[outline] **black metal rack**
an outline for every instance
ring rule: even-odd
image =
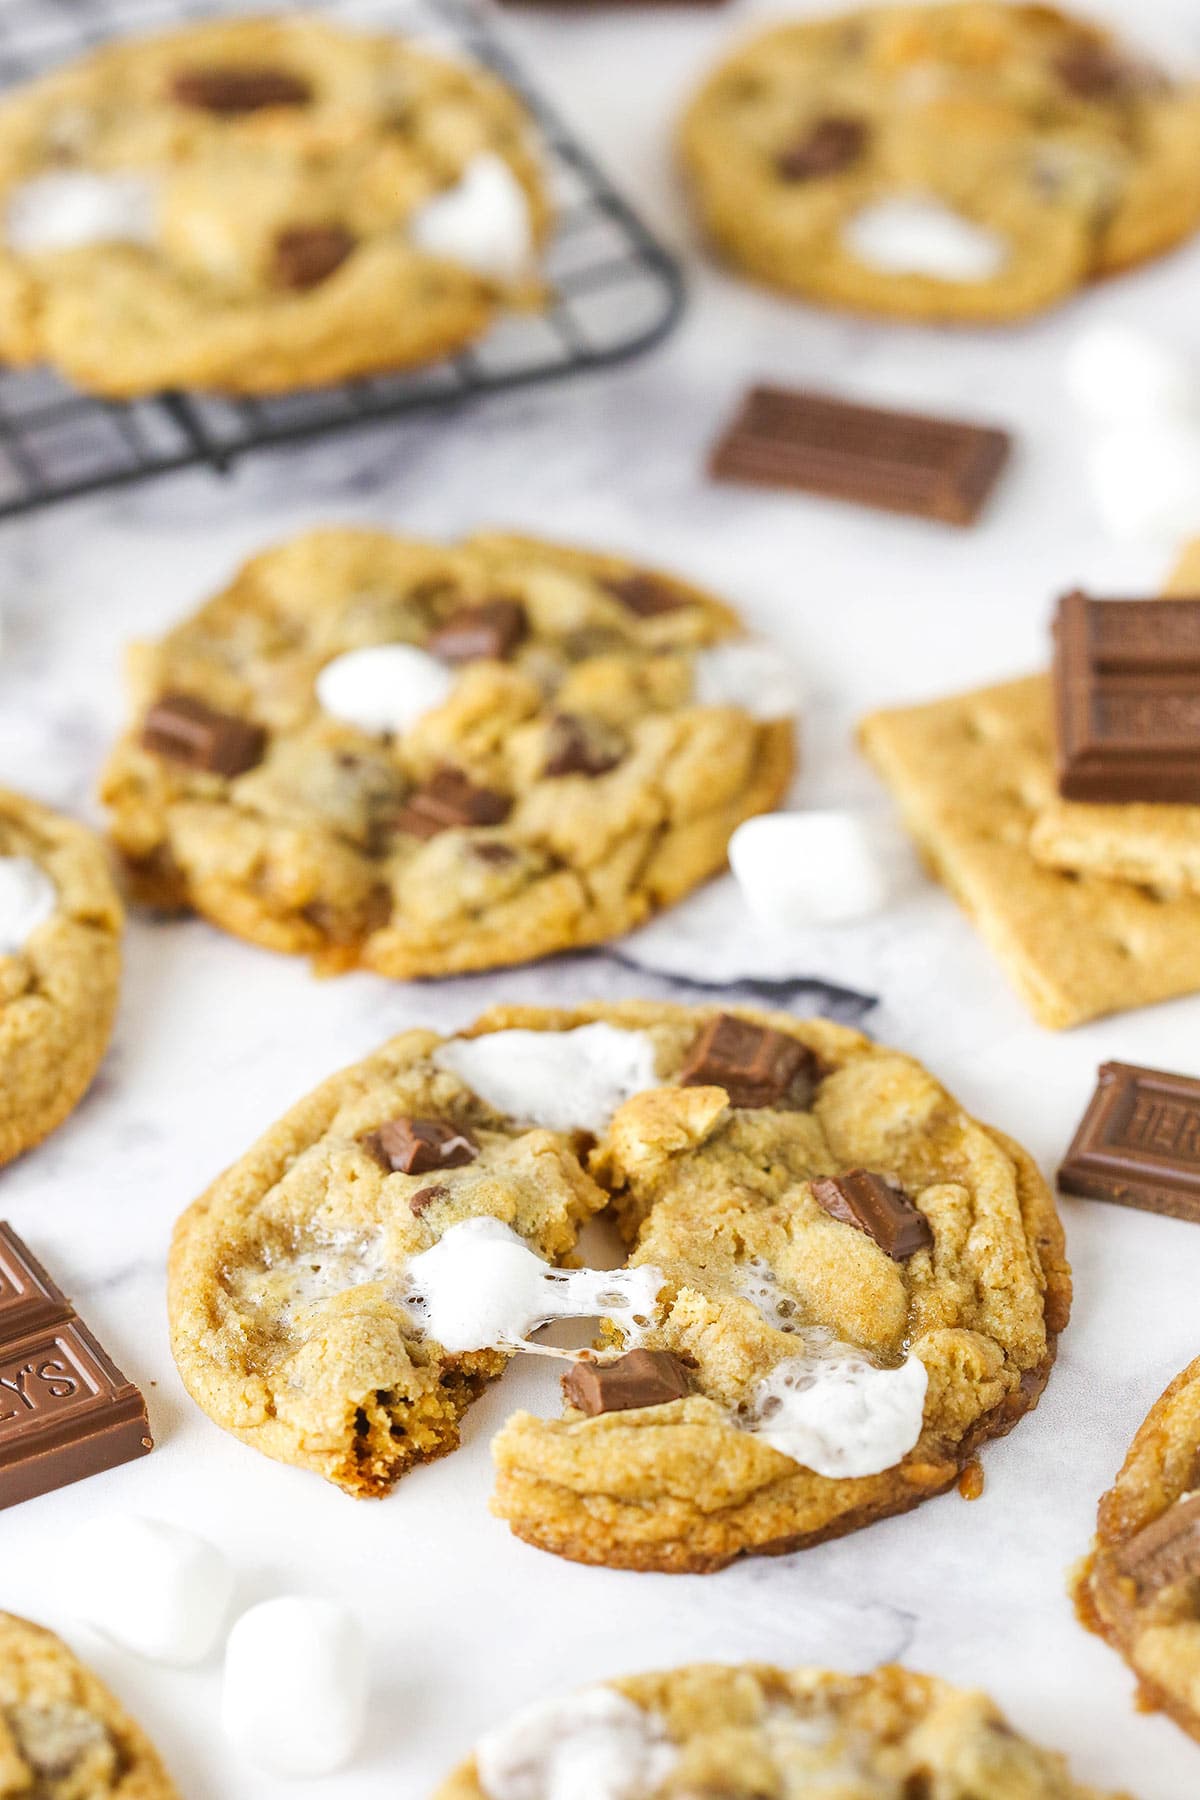
[[[178,392],[118,405],[83,396],[47,370],[0,371],[0,517],[197,464],[224,471],[247,452],[603,368],[649,350],[671,330],[683,307],[683,286],[679,268],[527,79],[491,27],[477,0],[326,0],[312,7],[351,25],[397,30],[480,61],[521,94],[539,124],[556,208],[556,230],[542,265],[552,298],[542,312],[504,316],[487,336],[455,357],[422,368],[271,398],[230,399]],[[94,0],[0,0],[0,86],[11,86],[114,35],[146,32],[226,12],[290,10],[284,0]]]

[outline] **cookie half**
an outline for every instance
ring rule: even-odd
[[[1051,1195],[1024,1151],[969,1117],[919,1064],[828,1021],[644,1003],[570,1010],[500,1009],[455,1040],[409,1031],[302,1102],[180,1219],[171,1253],[169,1295],[174,1354],[189,1391],[215,1421],[265,1453],[320,1473],[352,1494],[381,1494],[411,1465],[454,1449],[462,1412],[509,1355],[538,1349],[536,1326],[556,1316],[608,1317],[599,1350],[565,1363],[567,1411],[557,1422],[518,1413],[496,1438],[496,1509],[524,1539],[575,1560],[640,1569],[710,1571],[746,1553],[782,1552],[852,1530],[948,1488],[984,1439],[1006,1432],[1038,1400],[1070,1309],[1070,1278]],[[623,1271],[561,1270],[584,1219],[608,1206],[631,1251]]]
[[[810,1793],[889,1800],[934,1793],[942,1800],[1103,1800],[1099,1790],[1073,1781],[1064,1759],[1018,1735],[987,1696],[892,1665],[862,1676],[750,1664],[738,1666],[695,1665],[664,1673],[624,1678],[535,1704],[481,1741],[473,1757],[440,1786],[433,1800],[515,1800],[556,1790],[555,1771],[585,1767],[605,1792],[619,1792],[630,1800],[683,1800],[716,1793],[731,1800],[784,1800]]]
[[[1076,1598],[1082,1620],[1118,1650],[1139,1680],[1139,1705],[1164,1711],[1189,1734],[1200,1740],[1200,1413],[1200,1362],[1198,1358],[1169,1385],[1140,1426],[1114,1485],[1101,1500],[1093,1550],[1077,1576]]]
[[[0,1793],[38,1800],[177,1800],[177,1791],[149,1740],[109,1691],[58,1638],[45,1629],[14,1616],[0,1612]]]
[[[481,335],[505,302],[533,299],[535,266],[550,210],[532,125],[520,101],[490,74],[395,37],[354,33],[313,17],[209,21],[166,36],[114,42],[14,93],[0,108],[0,354],[10,366],[49,362],[82,388],[121,398],[179,386],[250,394],[303,388],[439,358]]]
[[[325,971],[360,965],[403,979],[514,963],[620,935],[724,866],[729,835],[742,820],[779,802],[793,771],[795,697],[776,652],[745,637],[734,612],[696,588],[625,562],[510,535],[478,535],[453,548],[352,529],[318,531],[254,558],[228,589],[133,662],[135,722],[111,759],[102,784],[116,842],[130,864],[137,892],[154,904],[193,907],[229,931],[271,948],[309,955]]]
[[[953,4],[880,6],[778,27],[735,52],[710,77],[687,111],[680,136],[683,162],[706,232],[726,258],[759,279],[825,304],[930,321],[992,322],[1019,318],[1053,304],[1090,279],[1161,253],[1196,229],[1200,216],[1200,87],[1177,85],[1105,30],[1048,6],[957,0]]]
[[[76,1106],[94,1077],[110,1038],[118,997],[123,916],[102,845],[87,829],[18,794],[0,789],[0,1164],[6,1163],[47,1136]]]

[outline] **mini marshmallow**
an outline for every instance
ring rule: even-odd
[[[38,863],[26,856],[0,856],[0,955],[17,955],[36,930],[50,919],[58,908],[59,896],[54,882]]]
[[[803,701],[799,675],[775,646],[759,640],[733,640],[701,650],[695,657],[693,672],[693,702],[703,706],[736,706],[763,722],[796,717]]]
[[[953,282],[983,281],[997,275],[1008,260],[1008,247],[1001,237],[931,199],[911,197],[881,200],[862,209],[852,217],[843,231],[846,245],[858,260],[884,273],[926,275]]]
[[[928,1374],[920,1359],[911,1355],[896,1369],[878,1367],[849,1345],[813,1341],[807,1354],[785,1360],[755,1386],[746,1415],[736,1421],[797,1463],[829,1478],[856,1478],[876,1474],[894,1466],[916,1445],[921,1433]]]
[[[729,845],[730,864],[748,909],[765,925],[784,930],[857,919],[882,910],[902,885],[904,869],[912,860],[902,838],[888,820],[866,813],[832,810],[763,814],[745,822],[735,830]]]
[[[226,1618],[234,1591],[234,1572],[224,1555],[207,1540],[180,1526],[131,1515],[94,1519],[72,1535],[60,1549],[60,1573],[65,1603],[79,1616],[117,1644],[152,1661],[184,1666],[201,1662],[214,1647]]]
[[[1103,432],[1090,447],[1088,466],[1094,500],[1106,529],[1117,539],[1174,540],[1200,532],[1200,423],[1163,419],[1139,425],[1127,424]]]
[[[359,1745],[365,1725],[368,1684],[367,1655],[360,1627],[348,1609],[325,1599],[291,1596],[263,1602],[242,1615],[231,1630],[226,1652],[221,1711],[223,1729],[235,1748],[256,1766],[273,1775],[301,1777],[326,1774],[345,1766]]]
[[[653,1042],[647,1035],[600,1022],[562,1032],[517,1030],[498,1031],[472,1039],[452,1039],[435,1053],[435,1066],[450,1071],[490,1105],[513,1118],[561,1131],[578,1129],[601,1133],[618,1107],[634,1095],[659,1084]]]
[[[476,1748],[476,1767],[487,1800],[641,1800],[657,1791],[675,1769],[679,1754],[659,1716],[641,1708],[614,1689],[597,1686],[563,1698],[539,1702],[521,1712],[505,1726],[483,1738]]]
[[[129,242],[151,246],[157,239],[158,194],[155,184],[141,175],[74,170],[43,174],[17,187],[10,196],[6,216],[7,247],[18,254],[27,255],[65,250],[105,242]]]
[[[408,221],[409,238],[418,248],[430,254],[467,265],[482,274],[502,280],[516,280],[528,265],[532,248],[532,230],[528,197],[507,162],[496,154],[486,153],[473,157],[457,184],[420,207]]]
[[[1084,417],[1100,425],[1134,424],[1195,414],[1200,406],[1200,382],[1192,365],[1148,334],[1118,322],[1091,325],[1074,339],[1065,357],[1064,381],[1069,396]]]
[[[445,702],[454,687],[455,676],[444,664],[420,648],[402,643],[360,647],[335,658],[318,673],[315,686],[321,708],[333,717],[367,732],[399,734],[411,728],[419,719]]]
[[[666,1281],[662,1271],[650,1265],[608,1271],[556,1269],[536,1255],[518,1234],[496,1218],[484,1217],[461,1221],[449,1228],[435,1245],[408,1262],[403,1298],[425,1332],[451,1354],[486,1348],[539,1351],[526,1341],[532,1332],[556,1319],[610,1318],[623,1329],[627,1348],[638,1344],[656,1314],[657,1296]]]

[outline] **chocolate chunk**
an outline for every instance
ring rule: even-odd
[[[427,1208],[438,1200],[448,1196],[451,1190],[443,1185],[433,1185],[419,1189],[409,1197],[409,1207],[414,1216],[420,1217]]]
[[[929,1223],[907,1194],[877,1173],[857,1167],[835,1177],[816,1179],[811,1186],[814,1198],[831,1216],[864,1232],[894,1260],[901,1261],[933,1245],[933,1235]]]
[[[681,1360],[671,1352],[636,1349],[607,1364],[580,1361],[573,1364],[561,1382],[567,1403],[589,1416],[661,1405],[687,1397],[693,1386],[688,1370]]]
[[[476,1159],[479,1149],[471,1138],[457,1126],[443,1119],[414,1117],[402,1115],[389,1120],[362,1140],[365,1148],[389,1171],[416,1175],[465,1165]]]
[[[1059,792],[1066,798],[1094,802],[1200,803],[1200,598],[1163,600],[1099,600],[1076,590],[1060,599],[1054,627],[1053,673]]]
[[[609,772],[623,760],[624,742],[619,735],[599,721],[586,720],[575,714],[557,714],[549,721],[542,775],[554,779],[578,773],[593,778]]]
[[[517,852],[512,846],[496,840],[486,840],[472,845],[473,853],[477,859],[487,865],[498,867],[511,866],[517,859]]]
[[[262,761],[268,737],[262,726],[218,710],[187,694],[167,694],[151,706],[142,724],[141,743],[146,750],[191,768],[231,778],[246,772]]]
[[[153,1447],[144,1398],[124,1377],[78,1317],[70,1303],[10,1227],[0,1223],[0,1509],[55,1490],[148,1453]]]
[[[358,238],[346,227],[337,223],[285,226],[275,237],[272,253],[271,280],[276,287],[294,291],[307,291],[323,283],[348,259],[357,246]]]
[[[1099,41],[1083,39],[1061,52],[1055,60],[1054,69],[1064,85],[1080,98],[1111,101],[1121,100],[1159,84],[1154,72],[1120,55]]]
[[[866,147],[869,134],[865,122],[853,117],[830,115],[820,120],[777,157],[775,166],[780,176],[789,181],[802,181],[840,172],[858,161]]]
[[[511,809],[511,800],[494,790],[474,786],[460,770],[446,768],[435,773],[428,782],[412,791],[406,804],[395,817],[396,829],[421,838],[428,839],[447,829],[494,825],[503,822]]]
[[[1162,1588],[1200,1575],[1200,1494],[1194,1494],[1177,1501],[1166,1511],[1121,1546],[1116,1557],[1119,1570],[1135,1582],[1140,1598]]]
[[[271,107],[304,105],[313,98],[313,89],[307,80],[291,71],[269,65],[214,64],[196,66],[178,71],[172,80],[171,94],[179,103],[228,117],[240,115]]]
[[[460,609],[451,615],[430,638],[428,648],[431,653],[453,664],[483,659],[506,660],[527,634],[528,624],[525,608],[517,601],[498,599]]]
[[[709,467],[714,479],[774,488],[793,488],[827,497],[957,525],[971,525],[979,516],[1009,453],[1010,439],[1004,431],[969,423],[863,406],[810,392],[758,385],[747,393],[733,421],[712,452]]]
[[[719,1014],[704,1027],[692,1044],[678,1079],[680,1086],[717,1086],[725,1089],[733,1106],[751,1108],[781,1105],[805,1107],[821,1072],[818,1060],[811,1048],[785,1033],[753,1024],[730,1014]]]
[[[639,617],[652,617],[678,610],[689,603],[687,596],[682,594],[663,578],[645,573],[637,573],[625,577],[605,579],[602,584],[613,597]]]
[[[1200,1223],[1200,1080],[1111,1061],[1099,1067],[1097,1088],[1059,1171],[1058,1182],[1061,1191]]]

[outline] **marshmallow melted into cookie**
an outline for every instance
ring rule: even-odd
[[[0,955],[17,955],[36,930],[53,916],[59,905],[58,891],[52,879],[34,859],[26,856],[0,856]]]
[[[660,1718],[609,1687],[597,1686],[566,1697],[536,1703],[481,1741],[475,1754],[479,1778],[488,1800],[598,1800],[635,1800],[656,1793],[676,1768],[679,1753]]]
[[[632,1097],[658,1084],[653,1041],[645,1034],[599,1022],[566,1031],[500,1030],[478,1038],[449,1040],[433,1057],[436,1067],[451,1071],[498,1111],[552,1130],[602,1132],[619,1106]]]

